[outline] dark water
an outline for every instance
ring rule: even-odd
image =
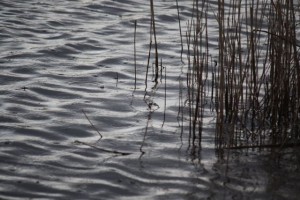
[[[166,88],[166,108],[164,75],[156,90],[150,89],[155,85],[152,81],[152,68],[149,69],[148,84],[145,89],[145,78],[149,46],[150,7],[148,1],[115,0],[111,1],[81,0],[42,1],[34,0],[0,0],[0,85],[0,161],[0,199],[297,199],[299,192],[299,157],[291,158],[295,150],[288,150],[283,154],[274,154],[271,158],[268,151],[259,157],[257,151],[241,152],[230,152],[232,163],[227,166],[225,162],[215,156],[213,137],[213,122],[207,123],[202,152],[196,158],[189,155],[186,126],[182,130],[178,121],[179,89],[186,93],[185,84],[186,64],[182,63],[180,57],[181,50],[176,7],[176,2],[169,0],[155,1],[156,22],[160,56],[167,71]],[[192,13],[192,1],[179,1],[183,30]],[[135,20],[137,20],[137,35],[136,39],[137,59],[137,87],[134,91],[134,62],[133,45]],[[211,12],[211,25],[218,29]],[[93,126],[102,134],[103,138],[99,142],[99,135]],[[213,120],[213,116],[207,114],[207,121]],[[211,43],[212,49],[216,50],[216,45]],[[217,5],[212,1],[212,9]]]

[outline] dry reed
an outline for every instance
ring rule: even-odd
[[[300,144],[299,128],[300,124],[300,82],[299,47],[297,43],[297,32],[299,28],[296,18],[299,14],[298,7],[294,6],[294,1],[279,0],[275,1],[246,1],[232,0],[226,5],[224,0],[219,0],[216,17],[219,32],[217,61],[209,63],[209,30],[207,14],[209,10],[209,2],[194,0],[193,18],[188,22],[186,35],[188,68],[187,79],[190,129],[189,133],[191,145],[201,145],[203,121],[203,114],[206,108],[206,95],[210,96],[216,115],[216,126],[215,143],[217,149],[236,148],[292,146]],[[208,86],[208,77],[211,77],[211,84]]]

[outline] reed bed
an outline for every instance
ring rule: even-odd
[[[203,127],[203,119],[205,111],[210,108],[216,117],[215,142],[217,149],[232,148],[256,148],[294,146],[300,144],[300,84],[299,45],[297,41],[297,32],[299,32],[299,5],[295,4],[293,0],[273,0],[269,1],[263,0],[255,1],[241,0],[218,0],[217,10],[213,12],[209,2],[194,0],[193,14],[192,18],[187,24],[186,38],[187,50],[187,63],[188,67],[187,78],[189,114],[189,133],[191,145],[200,147]],[[208,22],[208,15],[213,13],[218,24],[218,55],[213,55],[215,62],[210,56],[210,40],[209,35],[211,31]]]
[[[208,70],[208,56],[207,29],[207,20],[206,13],[203,12],[204,6],[199,4],[196,0],[192,11],[196,13],[192,20],[188,22],[187,27],[188,30],[186,34],[187,50],[188,69],[187,76],[188,98],[189,112],[189,136],[191,139],[190,144],[194,146],[197,144],[200,145],[201,141],[203,119],[203,115],[206,92],[205,87],[207,78]]]

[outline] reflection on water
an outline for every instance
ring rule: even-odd
[[[0,126],[0,199],[197,199],[297,199],[299,184],[299,155],[288,149],[283,154],[259,155],[257,151],[241,152],[237,151],[229,152],[230,162],[227,166],[224,159],[216,157],[214,149],[213,130],[213,123],[204,128],[202,151],[192,157],[188,148],[188,129],[185,118],[182,122],[177,109],[186,103],[178,97],[186,92],[185,83],[186,63],[181,62],[181,52],[177,16],[176,1],[155,1],[158,48],[163,64],[167,69],[167,80],[162,79],[154,90],[152,79],[152,68],[149,68],[147,91],[145,91],[145,77],[149,46],[150,7],[148,1],[115,0],[115,1],[94,0],[70,1],[17,1],[2,0],[0,4],[0,41],[1,45],[0,60],[0,105],[1,109]],[[183,30],[192,10],[192,1],[179,1]],[[137,52],[137,86],[134,92],[134,69],[133,44],[134,20],[137,20],[136,48]],[[95,129],[104,137],[99,141],[99,135]],[[125,156],[115,152],[128,152]]]

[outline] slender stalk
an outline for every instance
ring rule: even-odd
[[[155,52],[155,81],[157,84],[158,80],[159,68],[158,51],[158,48],[156,36],[156,32],[155,19],[154,7],[153,0],[150,0],[151,13],[152,23],[153,34],[154,38]]]
[[[84,110],[82,108],[82,112],[86,118],[89,122],[90,124],[99,135],[100,137],[99,141],[100,140],[101,140],[103,136],[102,135],[100,132],[94,125],[88,117]]]
[[[165,65],[164,70],[165,68],[164,72],[165,70],[164,77],[165,80],[164,85],[164,90],[165,88],[164,93],[164,114],[162,127],[163,127],[165,122],[166,116],[166,111],[167,97],[167,70]]]
[[[176,0],[177,15],[178,17],[179,31],[180,35],[181,49],[181,60],[183,63],[183,43],[182,34],[181,23],[180,14],[178,0]]]
[[[150,64],[151,53],[152,45],[152,26],[153,20],[151,16],[150,29],[150,38],[149,47],[148,56],[146,70],[145,85],[145,95],[146,95],[147,88],[148,84],[148,76]],[[143,97],[145,98],[145,96]]]
[[[135,20],[134,23],[134,60],[135,74],[135,83],[134,90],[136,90],[137,76],[137,72],[136,57],[136,32],[137,24],[137,20]]]

